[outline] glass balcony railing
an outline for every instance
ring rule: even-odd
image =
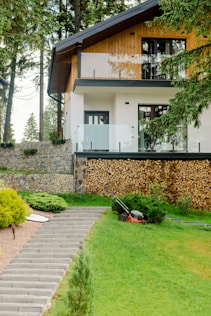
[[[165,152],[173,151],[182,152],[187,152],[188,148],[186,140],[183,134],[184,128],[183,126],[179,126],[177,135],[174,135],[174,138],[169,139],[164,137],[164,140],[154,139],[150,141],[149,135],[145,134],[143,127],[139,126],[123,125],[114,125],[110,124],[98,125],[80,124],[75,132],[75,151],[98,151],[121,152],[150,152],[148,151]],[[196,144],[191,144],[197,148]],[[189,147],[189,151],[191,150]]]
[[[145,55],[135,54],[131,55],[127,54],[120,54],[98,53],[81,53],[81,78],[88,79],[101,79],[134,80],[148,79],[151,80],[171,80],[171,77],[161,73],[160,68],[161,63],[163,58],[168,57],[167,55]],[[179,74],[180,77],[184,77],[185,73],[181,71]]]

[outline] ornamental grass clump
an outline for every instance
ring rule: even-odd
[[[30,206],[34,209],[48,212],[49,211],[56,213],[58,213],[61,211],[65,210],[68,206],[64,199],[55,195],[46,193],[33,193],[24,197],[24,198]]]
[[[12,225],[17,225],[25,221],[26,220],[26,216],[30,214],[30,209],[26,203],[25,202],[18,194],[14,189],[10,188],[5,188],[0,190],[0,228],[4,228],[8,227]]]

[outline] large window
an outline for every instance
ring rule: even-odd
[[[187,133],[185,124],[178,125],[177,129],[177,133],[172,137],[168,137],[168,135],[163,135],[162,140],[158,138],[156,134],[150,133],[147,132],[144,127],[144,122],[148,121],[161,116],[169,110],[169,105],[138,105],[138,121],[139,125],[138,138],[138,145],[139,151],[186,151],[187,144],[186,143],[186,133]]]
[[[168,105],[139,105],[138,110],[139,130],[139,150],[142,151],[146,151],[155,150],[157,145],[159,144],[159,140],[157,140],[155,134],[154,136],[147,134],[143,127],[144,123],[145,122],[151,120],[157,117],[159,117],[167,111],[168,111]]]
[[[185,40],[177,39],[159,39],[147,38],[143,38],[142,41],[142,56],[143,60],[142,71],[142,79],[167,79],[169,80],[173,78],[167,78],[165,74],[160,73],[160,65],[163,57],[169,56],[177,54],[185,49],[186,44]],[[182,72],[180,75],[183,76]]]

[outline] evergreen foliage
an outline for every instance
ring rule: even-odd
[[[34,113],[32,113],[27,121],[27,122],[26,126],[24,130],[24,137],[23,141],[34,142],[39,140],[39,134],[37,124]]]
[[[48,212],[49,211],[56,213],[58,213],[61,211],[65,210],[68,206],[64,199],[55,195],[46,193],[32,193],[28,195],[23,196],[25,197],[24,198],[31,207],[35,209]]]
[[[127,206],[130,210],[135,210],[140,211],[142,212],[147,223],[152,223],[159,224],[163,221],[166,214],[165,213],[163,205],[166,203],[161,200],[157,199],[152,196],[145,196],[141,194],[137,193],[132,193],[126,195],[121,198],[122,200]],[[116,211],[121,214],[123,210],[118,203],[114,200],[113,202],[112,209]]]
[[[74,266],[71,274],[68,281],[67,300],[67,305],[68,305],[67,309],[68,311],[67,316],[90,316],[92,312],[92,298],[93,294],[92,287],[92,276],[90,267],[90,263],[88,255],[86,254],[84,250],[81,250],[76,258]]]
[[[161,139],[166,132],[170,136],[175,134],[178,125],[183,124],[189,124],[193,123],[195,127],[200,127],[200,118],[203,111],[208,108],[211,101],[211,94],[210,90],[211,82],[211,20],[210,15],[211,9],[211,5],[210,1],[188,0],[182,2],[179,0],[162,0],[160,3],[163,14],[152,21],[148,22],[148,26],[153,26],[161,28],[163,32],[171,29],[182,32],[180,34],[189,34],[195,31],[197,47],[190,50],[186,50],[174,56],[164,59],[161,69],[161,73],[165,73],[176,79],[173,82],[175,87],[179,88],[179,92],[175,96],[170,102],[170,110],[160,117],[150,121],[146,124],[148,132],[153,131],[154,135]],[[178,74],[182,70],[188,74],[186,78],[179,79]]]
[[[12,1],[4,1],[0,6],[1,17],[4,16],[0,24],[0,38],[2,45],[0,52],[1,65],[0,66],[0,74],[7,79],[9,83],[6,98],[6,113],[4,130],[4,134],[3,138],[6,143],[9,139],[9,132],[10,128],[13,99],[15,88],[15,78],[24,74],[26,69],[32,68],[37,65],[32,58],[32,52],[40,48],[42,44],[42,37],[53,33],[57,26],[54,12],[49,5],[49,0],[40,1],[36,0],[28,0],[27,3],[23,0],[14,0]]]
[[[2,0],[0,6],[0,13],[1,17],[0,26],[0,40],[3,45],[0,48],[0,58],[1,62],[0,69],[0,74],[9,81],[8,89],[4,90],[4,96],[1,97],[4,102],[4,111],[1,111],[0,118],[0,130],[4,123],[3,141],[8,143],[9,137],[14,93],[16,88],[15,83],[16,76],[24,77],[26,70],[41,67],[45,62],[44,69],[47,70],[50,58],[48,57],[38,63],[33,60],[33,52],[40,51],[40,57],[45,51],[50,52],[51,48],[55,41],[61,40],[102,20],[127,9],[126,0],[110,1],[112,0],[105,1],[99,0],[95,1],[91,0],[51,0],[53,1],[45,0],[41,1],[37,0],[18,0],[8,1]],[[40,101],[43,88],[43,75],[40,70],[40,76],[37,83],[40,87]],[[60,125],[60,119],[62,108],[58,112],[58,125]],[[44,115],[40,115],[41,123]]]
[[[51,99],[48,104],[45,110],[44,115],[44,140],[49,140],[49,134],[56,130],[57,128],[57,105],[55,101]]]
[[[29,213],[29,209],[27,205],[26,204],[17,193],[16,191],[10,188],[5,188],[0,190],[0,227],[3,228],[9,227],[11,224],[17,225],[25,221],[26,217]]]

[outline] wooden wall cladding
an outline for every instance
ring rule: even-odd
[[[116,194],[120,196],[128,193],[137,192],[141,192],[147,195],[150,191],[150,187],[156,180],[161,186],[165,186],[164,195],[169,197],[173,203],[179,196],[192,194],[192,206],[195,208],[210,210],[211,212],[211,161],[207,160],[191,160],[187,161],[177,160],[144,160],[104,159],[88,159],[87,164],[87,171],[85,180],[87,193],[93,193],[103,195]]]
[[[187,39],[187,49],[193,48],[196,44],[195,38],[192,33],[188,35],[182,34],[178,31],[169,30],[165,33],[159,28],[154,28],[156,27],[151,28],[147,27],[145,23],[142,22],[126,30],[114,35],[95,44],[82,51],[87,52],[92,52],[97,53],[97,52],[101,53],[106,52],[113,54],[141,54],[141,40],[143,37],[156,38],[170,38]]]

